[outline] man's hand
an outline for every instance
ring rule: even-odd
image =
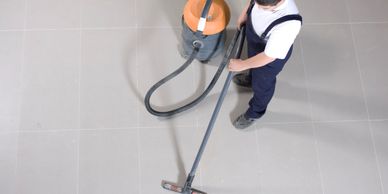
[[[231,59],[228,66],[229,71],[236,72],[243,71],[247,69],[248,69],[250,68],[245,65],[244,66],[243,60],[239,59]]]
[[[242,26],[243,25],[244,25],[247,19],[247,15],[246,12],[242,12],[242,13],[238,19],[237,24],[238,29],[240,30]]]

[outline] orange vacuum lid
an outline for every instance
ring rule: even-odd
[[[216,34],[224,30],[229,22],[230,18],[230,11],[228,6],[224,0],[213,0],[208,14],[206,23],[205,28],[203,32],[204,35],[211,35]],[[195,32],[197,29],[202,12],[206,2],[206,0],[188,0],[184,8],[183,16],[185,22],[190,29]]]

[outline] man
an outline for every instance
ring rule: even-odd
[[[244,60],[236,59],[231,60],[228,67],[230,71],[238,72],[246,70],[249,70],[249,73],[241,73],[236,75],[233,80],[239,86],[252,88],[254,94],[250,101],[248,110],[236,119],[233,124],[238,129],[244,129],[248,127],[265,114],[268,105],[274,94],[276,82],[276,77],[290,57],[292,52],[292,46],[301,28],[302,20],[294,0],[254,0],[254,3],[249,3],[244,10],[238,20],[239,27],[245,23],[246,27],[246,36],[248,47],[248,58]]]

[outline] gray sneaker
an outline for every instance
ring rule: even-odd
[[[251,88],[252,86],[251,78],[248,73],[239,73],[241,74],[236,74],[233,78],[233,82],[237,85],[242,87]]]
[[[246,128],[252,125],[257,119],[251,118],[246,117],[244,112],[243,114],[242,114],[235,120],[233,124],[235,128],[239,129],[241,130]]]

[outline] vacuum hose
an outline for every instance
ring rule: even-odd
[[[229,46],[217,71],[208,86],[202,94],[192,101],[183,106],[177,108],[172,110],[163,112],[164,111],[158,111],[152,108],[150,104],[150,99],[155,90],[168,81],[175,77],[189,66],[195,58],[201,46],[200,44],[194,44],[194,49],[189,58],[183,65],[173,72],[152,86],[148,91],[145,96],[145,100],[144,100],[147,111],[156,116],[163,117],[169,117],[182,112],[191,108],[196,105],[206,97],[212,89],[218,80],[223,70],[228,63],[231,57],[232,52],[239,37],[239,32],[236,32]]]
[[[187,104],[172,110],[163,112],[163,111],[154,110],[150,104],[150,99],[153,93],[162,85],[168,81],[175,77],[186,69],[198,55],[200,53],[200,49],[204,47],[203,39],[198,39],[192,43],[193,50],[188,59],[183,65],[173,72],[152,86],[146,94],[144,101],[146,109],[152,114],[156,116],[163,117],[169,117],[189,109],[196,105],[206,97],[214,86],[218,80],[224,68],[229,62],[230,56],[238,38],[238,33],[236,33],[225,55],[222,62],[210,83],[203,93],[195,99]],[[208,15],[210,11],[213,0],[200,0],[205,3],[205,4],[202,10],[201,17],[199,20],[198,27],[197,29],[193,29],[195,37],[205,37],[208,35],[204,32],[207,30],[203,22],[208,20]],[[229,11],[226,5],[223,0],[214,0],[218,8],[214,8],[213,10],[218,9],[223,22],[217,26],[217,30],[223,29],[226,25],[229,19]],[[185,10],[188,11],[187,17],[192,18],[193,14],[189,14],[192,7],[193,8],[197,8],[194,3],[199,3],[196,1],[191,1],[189,0]],[[194,22],[193,25],[187,25],[190,27],[198,26]],[[195,21],[193,20],[187,20],[190,21]]]

